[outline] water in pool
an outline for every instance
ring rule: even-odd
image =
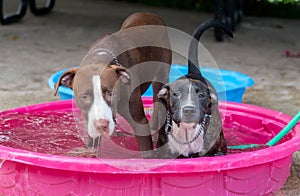
[[[82,137],[85,128],[82,122],[75,121],[72,112],[44,112],[32,113],[28,114],[24,113],[9,113],[3,116],[0,116],[0,144],[4,146],[35,152],[57,155],[63,155],[89,157],[95,156],[91,150],[86,150]],[[99,151],[104,151],[109,154],[115,154],[118,158],[122,152],[118,149],[125,149],[127,153],[128,151],[136,153],[138,148],[134,138],[130,130],[130,126],[120,117],[117,117],[117,134],[113,135],[110,140],[103,138],[100,146],[107,146],[103,149]],[[237,123],[227,123],[223,131],[228,145],[235,145],[245,143],[245,137],[248,143],[250,140],[252,143],[265,142],[263,141],[257,141],[257,135],[253,134],[249,134],[249,128],[245,126],[242,126]],[[241,152],[242,151],[232,150],[228,154]]]

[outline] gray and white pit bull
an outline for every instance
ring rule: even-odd
[[[226,142],[223,135],[221,118],[218,109],[218,99],[216,91],[210,82],[201,75],[198,64],[198,41],[205,30],[209,28],[218,26],[222,27],[227,34],[232,36],[232,32],[226,28],[219,20],[210,20],[200,25],[196,30],[193,35],[194,38],[190,45],[189,51],[188,74],[178,79],[172,83],[166,85],[159,91],[158,95],[162,104],[164,105],[166,109],[161,111],[160,114],[165,113],[166,115],[164,124],[159,131],[159,136],[156,148],[160,158],[178,158],[193,157],[208,156],[225,155],[227,150]]]
[[[79,68],[71,69],[64,73],[56,84],[56,92],[59,86],[67,86],[73,89],[75,101],[79,108],[87,126],[87,131],[90,138],[94,139],[104,135],[108,136],[112,135],[115,129],[115,117],[117,112],[126,119],[133,128],[137,142],[143,157],[148,158],[154,156],[149,123],[145,115],[141,96],[152,83],[153,89],[153,96],[154,102],[158,100],[157,94],[164,84],[168,82],[169,70],[172,58],[168,34],[163,21],[159,16],[151,13],[135,13],[127,18],[123,23],[120,30],[113,34],[108,34],[99,39],[89,50],[82,62]],[[153,116],[153,125],[157,124],[157,109],[154,109]],[[148,64],[142,67],[135,66]],[[154,28],[159,26],[158,30]]]

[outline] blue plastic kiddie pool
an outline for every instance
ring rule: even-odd
[[[218,94],[219,100],[229,101],[234,102],[242,102],[242,98],[246,88],[255,84],[252,78],[244,74],[232,71],[226,70],[222,70],[214,68],[202,67],[201,70],[202,74],[212,83],[216,90]],[[174,81],[178,78],[187,73],[187,66],[173,64],[171,67],[169,78],[170,76],[170,82]],[[67,87],[62,86],[57,90],[61,100],[73,99],[73,91]],[[48,83],[49,87],[54,90],[54,86],[60,77],[65,71],[69,69],[69,68],[62,70],[55,73],[49,78]],[[148,97],[153,95],[152,88],[153,87],[149,87],[147,91],[142,95]]]

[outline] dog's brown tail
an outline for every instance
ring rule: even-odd
[[[199,76],[199,78],[202,82],[204,80],[202,75],[200,71],[200,68],[198,60],[198,43],[203,33],[208,29],[212,27],[221,27],[227,35],[233,38],[233,34],[229,27],[228,27],[218,19],[213,19],[204,22],[197,27],[193,34],[193,38],[190,44],[188,54],[188,74],[195,75]]]

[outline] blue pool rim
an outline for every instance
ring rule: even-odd
[[[201,67],[201,72],[213,85],[215,87],[218,94],[219,100],[235,102],[242,103],[242,98],[246,88],[254,85],[254,80],[247,75],[238,72],[213,68],[205,67]],[[187,73],[187,66],[174,64],[171,66],[170,77],[170,82],[172,82],[181,76]],[[65,100],[72,99],[74,95],[72,90],[67,87],[61,86],[58,90],[58,95],[60,96],[60,100]],[[55,73],[49,78],[48,82],[48,86],[53,90],[56,83],[62,74],[67,70],[72,68],[66,68]],[[152,91],[151,87],[142,95],[147,97],[152,96]],[[221,80],[222,84],[218,86],[218,84],[214,82],[216,78],[219,78],[219,83]]]

